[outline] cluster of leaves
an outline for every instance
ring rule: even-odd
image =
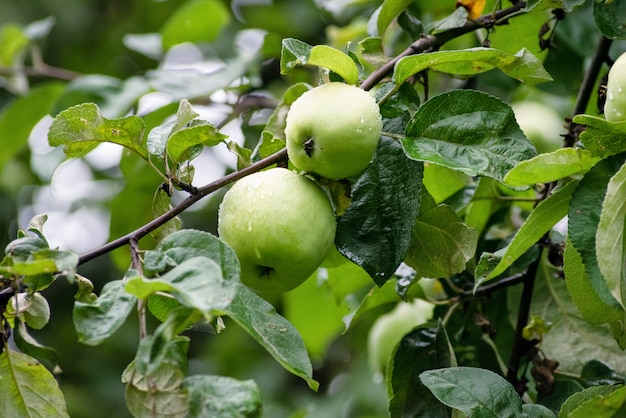
[[[412,1],[387,0],[370,16],[369,37],[361,41],[357,52],[285,38],[281,43],[280,70],[285,76],[304,65],[322,68],[322,78],[371,87],[383,113],[383,135],[372,163],[359,178],[350,180],[348,200],[346,182],[324,183],[338,206],[336,248],[348,262],[327,265],[328,283],[344,282],[334,289],[336,299],[365,294],[346,321],[348,332],[367,317],[407,299],[428,298],[422,279],[440,279],[445,291],[434,320],[405,334],[391,357],[386,375],[391,416],[451,415],[455,409],[469,416],[576,417],[590,412],[610,417],[626,405],[623,371],[614,361],[626,345],[624,271],[626,123],[612,123],[594,115],[576,115],[572,123],[587,126],[577,145],[538,155],[518,125],[509,103],[481,90],[450,89],[420,100],[419,81],[427,74],[474,78],[492,69],[528,86],[552,80],[538,56],[525,48],[513,52],[483,46],[423,53],[463,34],[502,23],[495,14],[475,21],[486,2],[459,2],[460,7],[445,19],[422,25]],[[260,416],[263,407],[257,383],[213,375],[188,375],[189,328],[219,333],[226,317],[242,328],[284,367],[317,391],[319,385],[313,376],[311,330],[297,328],[271,304],[239,283],[239,261],[232,250],[211,233],[183,228],[176,216],[194,202],[243,175],[268,167],[284,157],[284,127],[287,108],[310,86],[294,82],[281,96],[253,149],[231,142],[219,127],[201,119],[189,102],[232,86],[234,80],[247,74],[254,57],[238,51],[213,75],[190,72],[173,77],[165,68],[120,82],[88,75],[66,87],[54,82],[34,89],[0,116],[0,132],[16,124],[12,117],[37,104],[17,134],[17,144],[27,141],[29,130],[49,109],[58,110],[47,135],[50,146],[63,148],[67,157],[81,158],[106,141],[127,149],[120,167],[128,183],[119,200],[147,187],[151,190],[151,210],[145,226],[121,238],[116,244],[85,255],[50,248],[42,232],[46,217],[40,215],[7,247],[0,267],[3,345],[0,360],[2,407],[7,416],[68,416],[62,396],[53,374],[58,360],[53,349],[39,344],[27,331],[47,325],[51,310],[41,291],[62,278],[77,287],[72,319],[80,342],[96,346],[112,336],[128,319],[135,306],[144,319],[148,311],[161,322],[150,334],[143,323],[135,358],[123,373],[128,409],[135,416]],[[161,29],[161,45],[165,50],[183,42],[214,42],[231,15],[218,1],[187,2]],[[77,273],[78,264],[125,244],[130,244],[130,266],[122,278],[109,281],[96,296],[91,282]],[[193,161],[207,147],[225,146],[237,156],[238,171],[210,185],[195,187]],[[595,23],[606,37],[624,39],[623,2],[593,2]],[[515,4],[505,19],[523,15],[547,20],[545,9],[558,7],[569,13],[582,2],[542,0]],[[395,20],[414,41],[411,50],[391,60],[384,56],[386,35]],[[169,93],[178,100],[141,116],[128,114],[140,97],[152,90]],[[6,28],[2,35],[19,42],[0,63],[19,64],[20,54],[29,44],[29,32]],[[70,108],[73,88],[92,96]],[[140,50],[152,44],[148,38],[136,37],[126,40]],[[121,213],[111,231],[128,233]],[[528,377],[536,383],[524,405],[519,395],[527,391]],[[190,196],[173,206],[172,195],[176,189]],[[553,228],[567,215],[567,237]],[[585,337],[594,338],[585,354],[579,343]],[[509,316],[521,318],[521,326],[513,329]],[[151,233],[156,244],[147,243],[138,241]],[[213,15],[213,26],[198,18]],[[524,283],[522,296],[511,285]],[[9,346],[10,334],[21,352]],[[313,354],[324,354],[324,343]],[[559,377],[555,369],[570,373]]]

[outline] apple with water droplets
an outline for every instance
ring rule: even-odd
[[[218,220],[218,234],[236,253],[241,265],[241,280],[246,286],[261,292],[284,292],[295,288],[307,279],[322,263],[333,247],[336,229],[336,220],[330,201],[322,189],[313,180],[284,168],[274,168],[249,175],[239,180],[225,195],[219,209]]]
[[[314,88],[301,95],[291,106],[287,116],[285,132],[289,159],[297,169],[317,174],[328,179],[342,179],[358,175],[368,166],[375,152],[382,131],[382,120],[378,104],[369,93],[355,86],[339,82],[331,82]]]
[[[626,53],[623,53],[614,63],[609,72],[606,93],[606,100],[604,110],[605,117],[608,121],[617,122],[626,121]]]

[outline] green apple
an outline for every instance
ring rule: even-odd
[[[384,374],[394,352],[403,337],[416,327],[425,323],[432,318],[435,305],[420,299],[416,299],[411,302],[401,302],[390,312],[378,318],[375,322],[370,330],[368,337],[368,360],[371,368],[376,374],[380,375]]]
[[[233,248],[241,264],[241,281],[250,288],[263,292],[283,292],[293,289],[303,282],[317,269],[327,256],[334,244],[336,225],[335,216],[329,200],[321,188],[310,179],[283,168],[274,168],[269,170],[252,174],[237,181],[224,197],[219,209],[218,222],[218,231],[220,238]]]
[[[511,105],[520,128],[536,148],[538,153],[546,153],[555,151],[561,147],[563,143],[562,133],[564,128],[564,118],[559,115],[554,109],[548,105],[538,101],[527,101],[515,102]]]
[[[609,71],[606,93],[606,100],[604,110],[605,117],[608,121],[617,122],[626,121],[626,53],[624,53],[616,60]]]
[[[330,179],[341,179],[355,176],[364,170],[371,161],[381,135],[382,121],[379,108],[373,97],[367,92],[355,86],[337,82],[332,82],[317,87],[304,93],[292,104],[287,116],[285,133],[289,158],[295,167],[306,172],[311,172]]]

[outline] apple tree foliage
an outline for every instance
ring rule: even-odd
[[[55,42],[81,42],[54,34],[74,27],[56,24],[53,16],[20,23],[0,21],[0,161],[6,246],[0,268],[0,416],[111,416],[104,387],[95,383],[113,373],[119,389],[113,401],[124,405],[123,413],[138,417],[405,416],[609,417],[626,415],[626,239],[626,122],[608,122],[602,115],[604,75],[626,48],[626,3],[621,0],[445,1],[248,1],[191,0],[174,2],[139,2],[126,19],[111,7],[96,52],[91,48],[64,51]],[[215,233],[216,204],[232,181],[272,166],[288,166],[284,130],[289,105],[312,86],[332,81],[346,82],[372,92],[383,116],[383,131],[373,160],[359,177],[334,181],[319,179],[337,213],[336,251],[302,287],[282,295],[259,295],[241,284],[238,256]],[[50,245],[45,228],[50,222],[45,210],[25,220],[24,200],[35,199],[31,188],[49,185],[54,168],[66,160],[86,158],[104,142],[124,148],[118,163],[107,171],[92,167],[94,178],[117,185],[113,194],[95,188],[78,205],[96,205],[108,211],[110,241],[85,252]],[[433,315],[393,341],[392,353],[376,377],[362,362],[371,324],[398,305],[419,299],[433,303]],[[562,118],[559,137],[532,139],[512,103],[539,101]],[[197,181],[199,156],[229,150],[233,166],[205,185]],[[36,160],[28,145],[43,120],[48,120],[45,136],[50,147],[64,150]],[[134,71],[94,67],[108,53],[134,62]],[[125,352],[133,353],[119,370],[98,359],[101,351]],[[90,383],[70,384],[63,371],[80,364],[89,369]],[[255,355],[233,359],[229,352],[247,344],[260,348]],[[535,131],[549,130],[541,113],[529,116]],[[54,322],[55,311],[71,310],[71,320]],[[234,327],[243,331],[224,348],[218,349]],[[68,347],[89,346],[80,359]],[[194,343],[205,338],[205,358]],[[84,224],[81,234],[89,238],[92,225]],[[212,204],[193,210],[202,199]],[[175,63],[174,55],[193,57]],[[200,365],[208,357],[213,367]]]

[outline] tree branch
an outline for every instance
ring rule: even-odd
[[[506,379],[514,386],[518,394],[522,395],[527,389],[524,383],[518,378],[518,374],[521,358],[527,353],[527,349],[530,347],[527,341],[523,337],[522,333],[528,322],[535,280],[541,260],[540,255],[528,268],[523,277],[523,288],[520,301],[516,327],[515,330],[515,337],[510,356]]]
[[[512,7],[482,16],[476,20],[468,20],[464,26],[452,29],[432,35],[424,35],[417,40],[406,49],[374,72],[360,85],[365,90],[369,90],[385,78],[388,74],[392,73],[396,63],[404,57],[424,52],[430,50],[435,50],[439,48],[448,41],[478,29],[506,22],[506,19],[520,12],[526,6],[526,2],[518,1]]]
[[[128,244],[133,240],[138,241],[170,220],[174,218],[198,201],[223,187],[243,177],[286,159],[287,153],[286,148],[251,165],[240,170],[227,175],[215,181],[197,189],[197,193],[189,196],[180,203],[171,209],[147,224],[126,235],[88,252],[84,253],[79,256],[79,265],[118,248]]]

